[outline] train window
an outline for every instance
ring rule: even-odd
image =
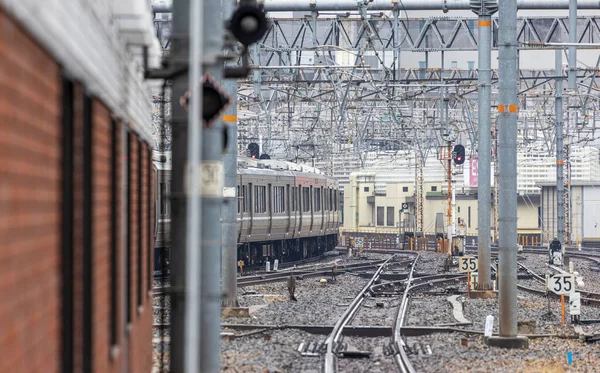
[[[303,211],[304,212],[309,212],[310,210],[310,189],[306,187],[305,187],[303,188],[302,189]]]
[[[281,213],[285,212],[285,188],[282,186],[277,186],[273,188],[274,200],[274,213]]]
[[[314,211],[321,211],[321,190],[320,188],[316,188],[314,191]]]
[[[242,201],[240,197],[240,188],[238,185],[236,188],[236,196],[238,196],[237,201],[237,213],[239,214],[241,211],[241,207]]]
[[[249,204],[247,196],[247,187],[248,186],[244,185],[242,187],[242,200],[243,212],[247,212],[248,210],[248,206]]]
[[[254,186],[254,192],[255,190],[254,197],[254,211],[257,213],[265,213],[266,211],[266,186]]]
[[[329,189],[329,209],[330,211],[334,211],[333,205],[334,207],[333,201],[334,191],[333,189]]]
[[[332,192],[332,199],[333,197],[332,206],[332,211],[336,211],[337,209],[336,203],[337,201],[337,190],[333,189]]]
[[[296,187],[291,187],[291,210],[289,211],[296,211]]]

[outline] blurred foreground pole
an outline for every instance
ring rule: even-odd
[[[201,195],[202,218],[201,216],[202,235],[200,249],[201,253],[201,270],[200,274],[201,294],[200,315],[201,319],[200,336],[200,373],[218,373],[220,369],[220,333],[221,297],[221,212],[223,193],[223,164],[221,157],[223,139],[221,113],[221,96],[217,87],[223,76],[223,61],[222,56],[223,48],[224,22],[222,18],[221,0],[203,0],[203,15],[194,19],[202,28],[202,56],[205,84],[203,91],[204,97],[202,111],[203,120],[198,126],[202,131]],[[215,89],[207,88],[207,83],[212,84]]]

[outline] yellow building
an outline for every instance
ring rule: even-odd
[[[403,232],[415,232],[421,224],[416,222],[422,217],[422,228],[417,233],[433,238],[440,232],[447,233],[448,219],[448,204],[447,185],[445,181],[423,183],[423,209],[422,216],[417,209],[414,183],[387,183],[380,185],[375,182],[375,172],[358,172],[350,175],[350,182],[344,189],[344,215],[342,233],[348,236],[354,236],[359,233],[369,236],[391,235],[395,242]],[[478,210],[477,191],[473,188],[461,188],[455,195],[455,207],[456,225],[464,227],[464,234],[467,244],[475,244],[478,233]],[[519,243],[529,245],[539,241],[540,225],[539,209],[540,195],[518,195],[518,222]],[[490,235],[494,238],[494,210],[491,205],[489,209],[492,225]],[[443,215],[443,225],[440,219],[439,214]]]

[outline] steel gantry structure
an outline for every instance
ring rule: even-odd
[[[516,150],[537,148],[557,156],[557,177],[565,199],[569,199],[569,172],[563,182],[562,164],[568,163],[568,150],[576,144],[596,143],[600,111],[598,75],[600,59],[578,63],[574,51],[599,48],[600,29],[597,16],[577,16],[577,9],[597,9],[598,0],[507,0],[507,8],[500,8],[500,20],[485,5],[494,5],[494,1],[446,0],[379,0],[365,1],[345,0],[264,0],[265,10],[295,12],[291,17],[273,14],[269,28],[261,42],[251,48],[250,57],[253,71],[249,78],[238,80],[238,150],[243,151],[249,142],[259,142],[263,152],[275,157],[300,162],[317,162],[326,173],[335,174],[336,160],[350,156],[362,167],[369,152],[393,152],[411,150],[422,167],[429,151],[443,149],[450,143],[442,136],[452,127],[458,131],[458,141],[466,145],[472,155],[485,151],[486,176],[491,174],[490,162],[494,163],[495,194],[495,231],[500,227],[500,262],[505,271],[500,286],[512,291],[516,283],[516,201],[510,197],[516,189]],[[516,295],[505,293],[500,300],[501,310],[500,331],[501,337],[516,338]],[[556,49],[556,68],[519,68],[520,54]],[[445,65],[445,53],[480,52],[479,69]],[[480,17],[408,17],[411,10],[472,10]],[[517,17],[517,9],[566,9],[570,6],[570,16]],[[165,50],[169,50],[169,21],[162,18],[156,20],[156,29]],[[558,230],[569,235],[569,203],[564,203],[566,210],[558,213],[566,229]],[[402,60],[416,52],[424,59],[418,68]],[[493,51],[499,51],[499,69],[484,59]],[[568,48],[568,67],[559,62]],[[479,283],[485,289],[490,288],[485,275]],[[568,90],[561,90],[562,80],[568,80]],[[489,253],[480,249],[480,256],[489,260]],[[169,10],[155,7],[157,13]],[[415,179],[422,181],[421,171]]]

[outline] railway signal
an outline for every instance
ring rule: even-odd
[[[229,23],[228,28],[237,40],[245,46],[258,42],[266,33],[268,29],[268,20],[263,9],[261,9],[255,1],[242,1],[239,6],[235,11]]]
[[[250,143],[248,146],[248,152],[250,157],[255,159],[259,158],[260,147],[259,146],[257,143]]]
[[[455,145],[452,153],[452,157],[455,163],[455,164],[460,165],[464,163],[466,157],[465,156],[465,149],[463,145],[459,144],[458,144],[456,145]]]

